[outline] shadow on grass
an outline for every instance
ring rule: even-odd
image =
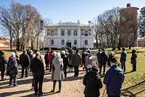
[[[136,95],[141,93],[145,91],[145,80],[141,82],[140,82],[135,85],[129,87],[125,89],[123,89],[122,94],[123,96],[132,97],[136,97]],[[144,86],[144,87],[143,88],[143,86]]]

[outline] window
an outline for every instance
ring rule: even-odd
[[[84,29],[81,29],[81,31],[84,31]]]
[[[88,40],[85,40],[85,45],[88,45]]]
[[[61,36],[64,36],[65,34],[65,30],[62,29],[61,32]]]
[[[47,32],[48,37],[50,34],[50,32]]]
[[[70,35],[71,37],[71,30],[69,29],[67,33],[69,37]]]
[[[74,40],[74,45],[77,45],[77,40]]]
[[[64,39],[63,41],[62,39],[61,44],[64,45],[65,43]]]
[[[54,45],[54,40],[51,40],[51,45]]]
[[[81,35],[83,36],[84,34],[82,31]]]
[[[50,29],[47,29],[47,35],[50,35]]]
[[[85,30],[85,36],[88,36],[88,30]]]
[[[77,30],[74,30],[74,36],[77,36]]]
[[[51,30],[51,36],[54,36],[54,30]]]
[[[88,34],[91,36],[91,33]]]

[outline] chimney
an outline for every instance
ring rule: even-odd
[[[77,20],[77,23],[80,24],[80,22],[81,21]]]
[[[127,7],[131,7],[131,4],[129,3],[128,2]]]

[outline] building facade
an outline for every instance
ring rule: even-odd
[[[52,25],[46,25],[45,28],[44,44],[44,48],[55,48],[60,49],[66,47],[74,47],[81,48],[85,47],[86,48],[91,48],[91,50],[94,46],[93,45],[93,27],[92,27],[88,24],[89,25],[84,25],[80,24],[79,20],[77,23],[69,22],[59,23],[55,25],[51,24]]]
[[[140,8],[135,7],[131,7],[131,4],[127,4],[127,7],[126,8],[122,8],[120,11],[120,18],[121,22],[120,20],[121,26],[121,32],[120,43],[121,41],[120,45],[123,47],[129,47],[129,46],[133,47],[137,47],[138,30],[138,19],[137,21],[138,17],[138,9]]]

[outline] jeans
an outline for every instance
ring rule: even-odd
[[[78,66],[74,66],[74,76],[77,77],[78,77],[79,73],[79,67]]]
[[[16,75],[10,75],[10,78],[9,85],[17,85]]]
[[[34,73],[34,86],[35,94],[40,93],[42,93],[42,91],[43,79],[44,75],[35,75]],[[39,87],[38,88],[38,86],[39,86]]]
[[[53,90],[54,92],[55,88],[57,80],[54,80],[53,83]],[[61,80],[58,80],[59,84],[59,91],[61,91],[61,87],[62,85]]]
[[[126,71],[126,63],[125,65],[126,62],[125,61],[121,61],[121,67],[124,72]]]
[[[23,78],[24,74],[24,69],[25,71],[25,77],[28,77],[28,67],[22,67],[22,73],[21,78]]]

